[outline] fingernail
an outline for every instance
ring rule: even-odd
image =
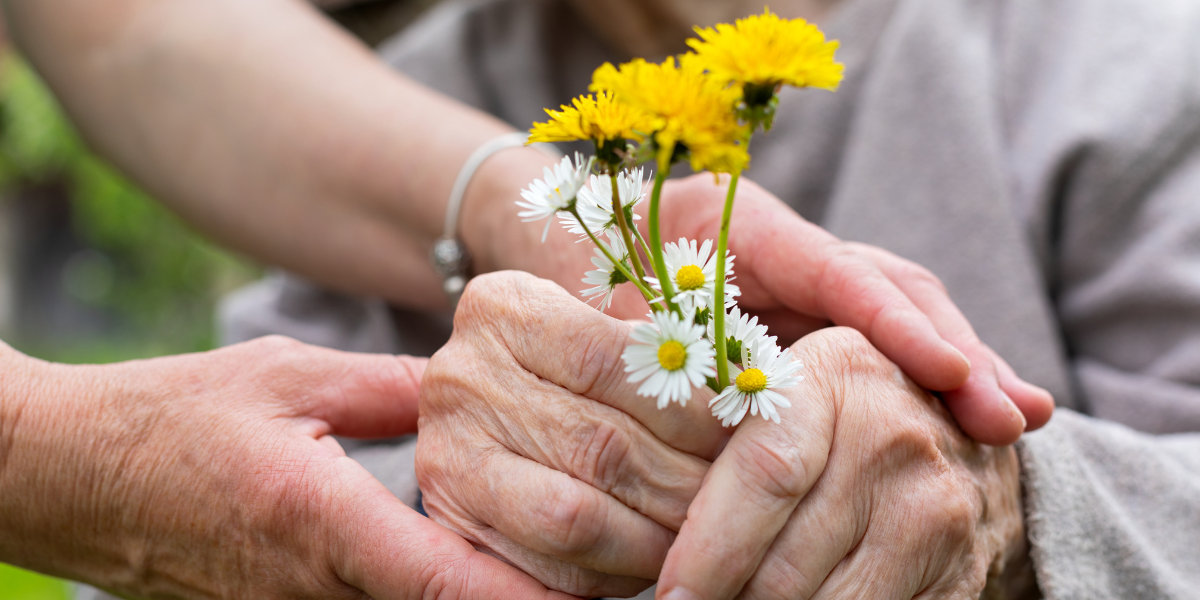
[[[968,368],[972,367],[971,366],[971,362],[969,358],[960,350],[952,345],[948,346],[956,353],[960,356],[963,362],[967,364]]]
[[[1026,431],[1028,427],[1028,423],[1026,418],[1011,398],[1001,390],[1001,393],[1004,397],[1007,403],[1009,411],[1018,418],[1019,418],[1022,424],[1022,432]]]
[[[685,588],[675,587],[662,597],[662,600],[699,600],[699,597]]]

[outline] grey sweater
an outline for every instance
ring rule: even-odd
[[[933,269],[979,332],[1023,377],[1052,391],[1061,407],[1047,428],[1025,436],[1020,445],[1032,555],[1040,587],[1050,599],[1200,598],[1200,433],[1200,408],[1200,0],[844,0],[826,24],[849,74],[839,93],[785,93],[775,129],[756,146],[750,177],[838,236],[886,248]],[[617,60],[560,0],[491,0],[443,5],[381,50],[387,61],[419,81],[523,128],[585,88],[592,69],[605,60]],[[375,301],[334,296],[288,276],[278,276],[227,301],[222,319],[229,342],[274,332],[352,350],[429,353],[449,334],[445,317],[402,314]],[[362,460],[403,497],[414,497],[410,454],[373,446],[357,451]]]

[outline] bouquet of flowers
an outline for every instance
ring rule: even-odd
[[[727,238],[739,177],[750,161],[749,147],[754,132],[770,130],[778,103],[778,92],[784,85],[835,89],[841,81],[843,67],[833,59],[838,44],[803,19],[785,20],[767,10],[763,14],[710,28],[697,28],[698,39],[687,40],[692,52],[656,64],[637,59],[619,66],[604,64],[594,72],[590,92],[557,111],[548,109],[549,121],[533,125],[529,142],[593,141],[595,156],[566,158],[523,191],[520,216],[526,221],[547,220],[543,240],[555,215],[568,230],[595,244],[594,270],[586,273],[583,295],[605,311],[617,286],[627,284],[637,287],[651,307],[650,323],[637,326],[623,355],[630,382],[642,382],[637,393],[656,398],[660,410],[675,400],[685,406],[695,387],[706,385],[718,393],[709,406],[724,426],[736,425],[748,414],[780,422],[778,408],[791,405],[777,390],[799,384],[803,366],[782,349],[756,317],[741,313],[735,302],[740,290],[732,282],[734,257],[727,254]],[[673,164],[687,160],[694,170],[730,175],[718,241],[680,240],[663,244],[660,233],[659,206],[662,186]],[[649,201],[647,240],[636,227],[634,209],[645,197],[643,162],[656,165]]]

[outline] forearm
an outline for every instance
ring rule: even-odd
[[[78,386],[86,369],[53,365],[32,359],[4,346],[0,352],[0,367],[4,371],[3,388],[0,392],[0,561],[56,575],[79,578],[91,575],[82,567],[84,555],[92,564],[113,563],[112,557],[90,543],[96,539],[86,533],[103,527],[81,500],[89,491],[106,486],[100,464],[119,459],[118,450],[98,437],[93,439],[96,468],[77,470],[70,465],[78,455],[71,441],[84,439],[79,433],[86,420],[78,412],[81,389],[103,387],[98,385]]]
[[[507,125],[428,90],[392,71],[304,3],[290,0],[183,0],[165,3],[142,0],[77,1],[7,0],[5,5],[16,40],[51,85],[89,143],[197,227],[230,246],[344,291],[383,296],[406,307],[431,308],[443,304],[437,278],[427,261],[428,249],[441,232],[447,196],[460,166],[479,144],[510,129]],[[484,169],[479,176],[501,180],[468,191],[467,206],[483,214],[482,203],[510,202],[547,160],[534,150],[506,151],[504,169]],[[467,241],[484,265],[491,263],[491,226],[467,227],[480,238]],[[488,186],[511,191],[475,199]]]

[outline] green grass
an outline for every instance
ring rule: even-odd
[[[47,577],[0,563],[0,600],[69,600],[71,596],[68,584],[59,580]]]

